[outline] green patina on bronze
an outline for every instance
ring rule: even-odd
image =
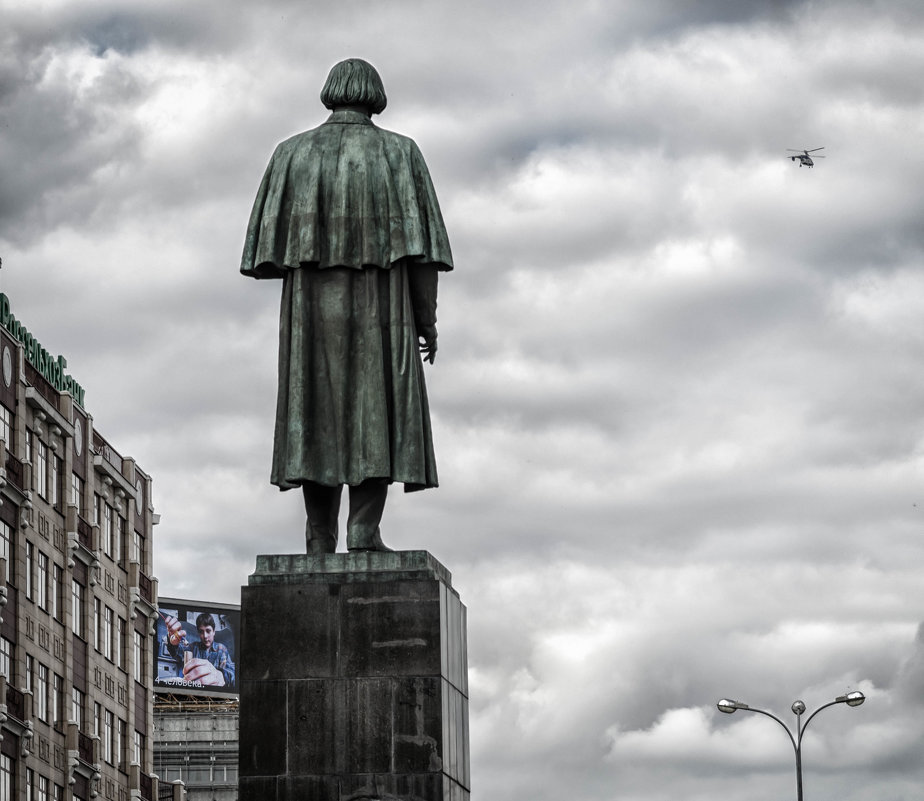
[[[279,376],[271,482],[285,490],[310,482],[326,486],[354,485],[375,478],[404,483],[407,490],[435,487],[438,483],[420,351],[431,361],[436,348],[437,272],[452,270],[452,255],[437,199],[424,159],[413,140],[376,126],[369,117],[385,105],[361,96],[345,103],[350,87],[340,87],[339,100],[325,101],[334,111],[324,124],[282,142],[275,150],[258,191],[248,226],[241,266],[243,275],[283,281],[280,323]]]

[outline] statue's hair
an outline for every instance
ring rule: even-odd
[[[378,73],[372,65],[362,59],[352,58],[340,62],[331,69],[320,95],[323,104],[331,110],[339,106],[349,105],[365,107],[373,114],[380,114],[386,107],[387,99],[382,81]]]

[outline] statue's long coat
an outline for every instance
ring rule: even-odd
[[[428,404],[415,326],[435,324],[436,270],[452,269],[450,247],[429,173],[419,149],[411,139],[376,127],[365,114],[341,109],[317,128],[288,139],[277,147],[258,190],[248,228],[240,272],[256,278],[283,278],[280,326],[279,372],[272,482],[284,490],[308,480],[333,487],[379,476],[404,483],[406,490],[437,486]]]

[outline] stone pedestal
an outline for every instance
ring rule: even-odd
[[[387,553],[257,556],[257,568],[243,589],[239,668],[240,702],[239,801],[374,801],[469,801],[466,611],[452,585],[450,573],[425,550]]]

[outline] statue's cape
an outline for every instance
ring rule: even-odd
[[[413,140],[375,126],[363,113],[342,110],[334,113],[323,125],[282,142],[272,156],[254,202],[242,257],[241,272],[258,278],[281,278],[287,271],[308,264],[323,268],[341,266],[361,269],[366,266],[389,268],[400,259],[435,264],[443,270],[452,269],[452,256],[436,195],[423,157]]]

